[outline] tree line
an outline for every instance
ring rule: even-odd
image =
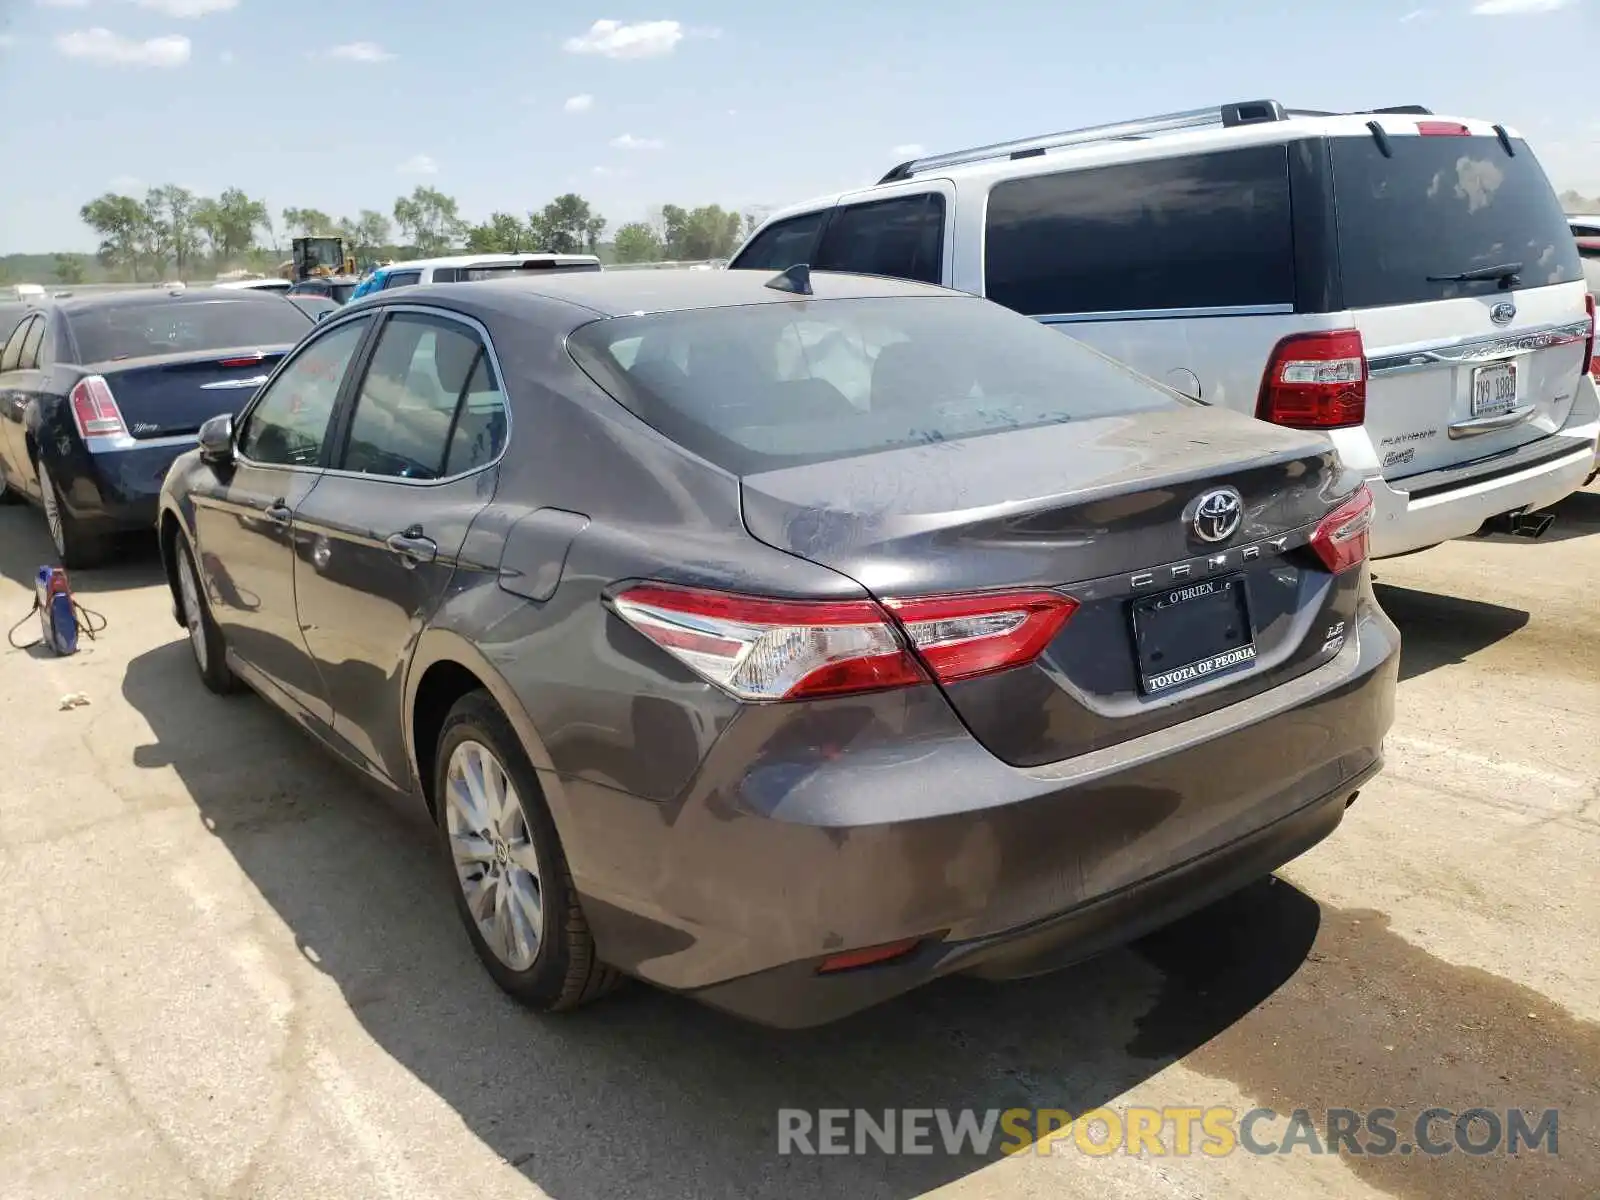
[[[459,249],[469,253],[514,252],[596,253],[614,263],[725,258],[761,219],[763,210],[734,211],[711,205],[689,209],[668,203],[644,219],[619,226],[610,242],[601,241],[609,223],[582,196],[569,192],[526,214],[496,211],[479,224],[462,219],[456,199],[425,185],[395,200],[390,214],[364,208],[354,216],[336,217],[313,207],[284,207],[275,223],[269,204],[232,187],[211,198],[169,183],[149,189],[142,198],[109,192],[81,206],[80,217],[101,238],[96,257],[110,277],[134,281],[190,278],[205,270],[218,272],[243,267],[267,273],[277,268],[287,238],[338,235],[360,263],[433,256]],[[56,255],[55,275],[65,285],[84,281],[85,263],[79,255]]]

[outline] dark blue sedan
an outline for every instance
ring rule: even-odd
[[[69,298],[41,305],[14,327],[0,352],[0,499],[25,498],[42,507],[59,557],[69,568],[94,565],[116,533],[153,528],[161,485],[171,461],[194,444],[197,427],[210,416],[239,411],[283,356],[315,323],[303,309],[277,295],[208,289],[182,292],[144,291]]]

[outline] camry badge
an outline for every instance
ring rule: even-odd
[[[1238,529],[1243,519],[1243,502],[1240,493],[1232,487],[1223,487],[1203,493],[1195,504],[1190,522],[1196,536],[1204,542],[1216,543],[1228,540]]]

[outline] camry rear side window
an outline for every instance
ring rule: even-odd
[[[1510,156],[1495,138],[1417,135],[1388,138],[1392,157],[1386,157],[1374,138],[1337,138],[1331,144],[1343,279],[1347,306],[1359,308],[1495,294],[1507,277],[1496,269],[1516,267],[1516,286],[1526,288],[1571,282],[1584,278],[1575,242],[1556,195],[1526,143],[1514,139]]]
[[[263,296],[259,300],[124,304],[71,313],[68,320],[84,364],[169,354],[296,343],[310,330],[309,319],[299,308],[278,296]]]
[[[979,299],[907,297],[787,302],[608,319],[584,326],[569,337],[569,349],[584,370],[631,412],[684,447],[739,475],[884,450],[1181,404],[1173,394],[1066,336]]]

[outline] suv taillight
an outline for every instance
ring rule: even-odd
[[[1073,599],[1050,591],[987,593],[887,601],[885,608],[870,600],[829,601],[777,600],[648,582],[626,589],[611,602],[620,618],[704,678],[742,700],[789,700],[890,689],[937,680],[947,683],[1024,665],[1035,660],[1077,607]]]
[[[1361,335],[1354,329],[1293,335],[1279,342],[1271,355],[1263,379],[1257,410],[1258,418],[1284,427],[1323,430],[1357,426],[1364,423],[1367,385],[1367,367]]]
[[[87,443],[99,438],[118,437],[127,435],[127,428],[107,381],[99,375],[90,375],[79,381],[71,391],[69,399],[73,418],[81,438]]]
[[[1369,489],[1364,483],[1355,494],[1321,521],[1312,535],[1310,545],[1331,574],[1339,574],[1356,566],[1368,559],[1370,529],[1374,519],[1374,502]]]
[[[1594,293],[1587,293],[1585,297],[1589,327],[1584,346],[1583,369],[1588,370],[1593,378],[1600,384],[1600,357],[1595,357],[1596,337],[1596,299]]]

